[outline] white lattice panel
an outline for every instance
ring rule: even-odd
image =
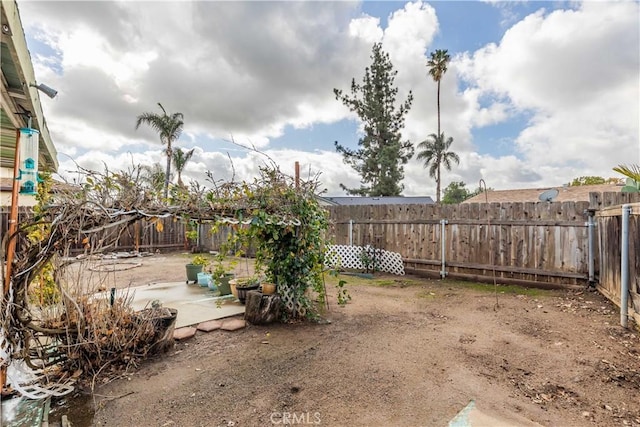
[[[342,268],[362,270],[367,268],[364,261],[368,261],[370,269],[374,264],[377,271],[387,272],[392,274],[401,275],[405,274],[403,261],[399,253],[374,248],[370,246],[328,245],[327,250],[325,263],[328,267],[335,268],[341,267]]]
[[[288,287],[279,287],[278,291],[282,299],[284,306],[285,310],[291,315],[296,316],[303,319],[306,315],[306,309],[304,305],[300,303],[300,301],[295,298],[294,290]]]

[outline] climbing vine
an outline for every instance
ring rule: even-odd
[[[296,182],[273,165],[261,168],[259,176],[250,182],[212,182],[210,188],[196,184],[170,193],[167,199],[157,197],[138,167],[116,172],[106,169],[102,173],[81,169],[78,173],[86,175],[81,186],[60,186],[54,193],[47,177],[40,187],[39,204],[30,216],[20,223],[17,233],[9,238],[18,240],[11,275],[11,291],[3,296],[0,306],[0,329],[6,332],[4,346],[13,359],[22,359],[32,366],[45,366],[51,363],[65,365],[61,372],[71,369],[92,380],[108,371],[104,367],[132,366],[152,348],[158,337],[153,332],[158,306],[141,318],[129,305],[126,296],[111,301],[89,298],[91,290],[82,288],[88,281],[78,279],[83,267],[73,266],[75,260],[69,257],[72,248],[83,247],[86,256],[114,250],[121,236],[137,222],[162,233],[163,218],[231,226],[234,230],[227,245],[236,252],[252,247],[255,253],[258,269],[279,286],[286,318],[316,317],[317,311],[313,300],[326,301],[322,271],[325,255],[324,238],[328,223],[327,214],[317,201],[318,183],[316,179]],[[31,309],[35,305],[54,305],[51,310]],[[41,342],[39,352],[29,351],[33,342]],[[10,360],[2,359],[0,364],[6,365]]]
[[[315,317],[315,310],[309,298],[307,290],[312,289],[318,294],[321,301],[325,298],[323,283],[324,249],[324,236],[328,226],[328,214],[319,204],[315,195],[316,190],[315,186],[296,187],[275,170],[263,170],[264,185],[258,185],[252,195],[259,203],[259,207],[254,210],[251,224],[257,247],[256,260],[260,263],[265,263],[268,281],[278,284],[281,293],[290,297],[293,302],[285,312],[294,317],[301,313]],[[297,224],[283,224],[276,218],[270,217],[268,206],[274,203],[287,207],[288,215],[298,220]]]
[[[291,177],[287,177],[275,168],[261,168],[259,177],[251,183],[243,183],[234,188],[226,187],[223,197],[213,191],[205,196],[211,201],[220,203],[223,199],[226,204],[248,206],[250,208],[235,210],[231,224],[233,232],[229,234],[227,242],[221,249],[221,253],[232,253],[237,256],[245,254],[251,248],[255,249],[256,270],[263,270],[268,281],[277,284],[281,294],[290,299],[290,304],[284,306],[284,312],[287,318],[294,318],[302,316],[315,317],[316,311],[307,291],[313,289],[319,302],[326,301],[323,278],[324,254],[324,236],[328,226],[328,213],[318,204],[317,195],[317,181],[303,182],[296,185]],[[217,225],[229,223],[228,219],[222,219]]]

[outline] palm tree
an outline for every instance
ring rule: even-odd
[[[440,122],[440,82],[447,69],[447,65],[450,60],[450,57],[447,50],[436,49],[436,51],[431,53],[431,57],[426,64],[429,68],[429,74],[437,84],[437,135],[440,135],[441,131]]]
[[[143,165],[142,168],[143,176],[142,174],[142,179],[155,194],[159,194],[163,191],[164,187],[165,179],[165,171],[163,171],[161,163],[156,162],[151,165]]]
[[[190,160],[194,152],[195,148],[185,152],[180,148],[176,148],[173,153],[173,161],[178,177],[178,185],[183,187],[183,183],[181,178],[181,174],[189,160]]]
[[[459,164],[459,156],[454,152],[448,151],[453,142],[453,137],[446,138],[444,132],[438,137],[436,134],[430,134],[426,140],[421,142],[417,148],[422,151],[418,151],[417,159],[424,160],[424,167],[429,169],[429,176],[436,179],[437,185],[437,192],[436,196],[438,205],[440,202],[441,176],[441,166],[444,166],[450,172],[453,162]]]
[[[613,170],[627,177],[626,184],[621,190],[621,192],[630,192],[635,193],[640,192],[640,165],[634,164],[629,165],[619,165],[613,168]]]
[[[164,198],[168,198],[168,188],[170,180],[171,171],[172,149],[172,143],[179,138],[183,127],[183,114],[179,113],[167,114],[162,104],[158,103],[158,105],[162,111],[162,114],[147,112],[142,114],[137,117],[136,126],[137,130],[142,123],[147,124],[158,132],[162,145],[166,145],[166,152],[167,159],[165,175],[164,190]]]

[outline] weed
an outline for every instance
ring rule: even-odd
[[[347,282],[344,280],[339,280],[338,285],[337,283],[336,287],[338,291],[337,296],[338,304],[341,306],[345,306],[351,299],[351,297],[347,290],[345,286]]]

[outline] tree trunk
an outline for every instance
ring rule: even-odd
[[[276,294],[272,295],[264,295],[257,290],[247,291],[247,295],[244,319],[252,324],[258,325],[271,323],[280,319],[281,307],[281,300],[280,296]]]
[[[440,118],[440,81],[438,78],[437,85],[437,136],[439,139],[441,135]],[[437,186],[436,203],[440,205],[440,190],[441,186],[440,169],[440,159],[438,164],[437,181]]]
[[[167,156],[167,161],[165,177],[164,192],[164,199],[168,198],[168,189],[170,178],[171,165],[172,155],[172,151],[171,142],[169,139],[167,142],[167,148],[166,152]]]
[[[440,167],[440,163],[438,163],[437,176],[437,190],[436,199],[437,197],[436,203],[439,204],[440,204],[440,198],[441,180]]]
[[[437,85],[437,134],[439,138],[441,132],[440,119],[440,80],[438,80]]]

